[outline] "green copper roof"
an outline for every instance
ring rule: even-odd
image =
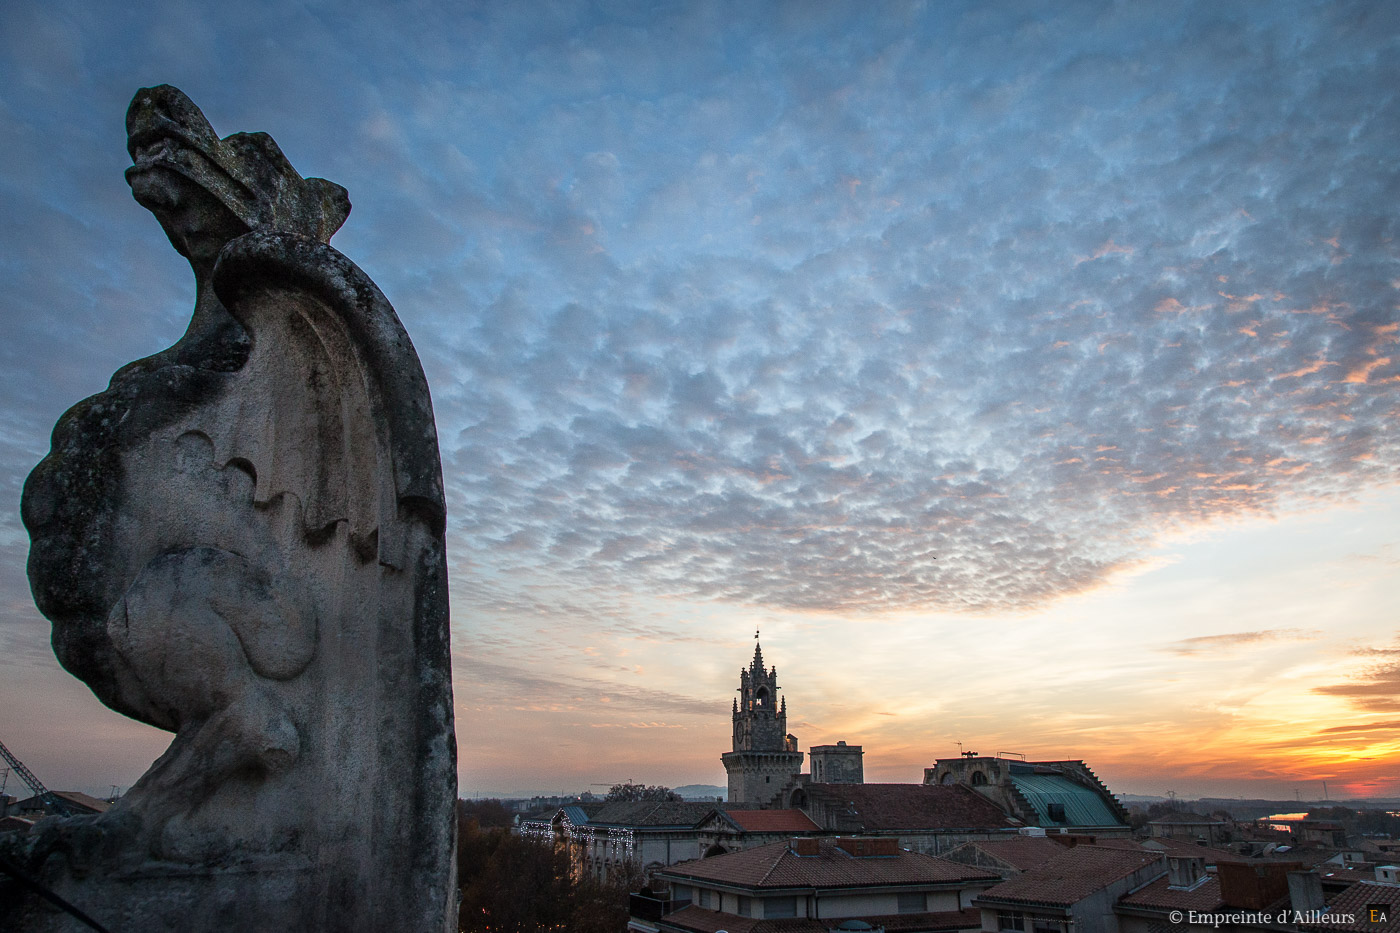
[[[1034,809],[1040,825],[1044,827],[1095,827],[1124,825],[1106,801],[1095,791],[1059,775],[1017,773],[1013,772],[1009,778]],[[1064,820],[1053,820],[1050,814],[1050,804],[1061,804],[1064,808]]]

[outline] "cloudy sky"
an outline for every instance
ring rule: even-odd
[[[578,791],[595,782],[722,783],[730,701],[760,626],[802,748],[841,739],[865,745],[867,779],[906,782],[959,749],[1085,759],[1118,792],[1322,797],[1400,793],[1400,4],[1370,3],[367,3],[113,4],[87,0],[9,0],[0,11],[0,711],[0,738],[52,787],[131,785],[169,738],[108,711],[56,664],[26,582],[18,495],[58,416],[122,365],[173,343],[189,320],[193,277],[125,185],[124,109],[137,87],[171,82],[190,94],[219,132],[269,131],[300,170],[345,184],[356,207],[333,243],[378,281],[414,338],[433,390],[448,491],[456,702],[463,793]]]

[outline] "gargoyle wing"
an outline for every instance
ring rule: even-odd
[[[218,298],[251,335],[251,354],[229,391],[225,391],[209,434],[219,463],[245,459],[256,471],[255,503],[265,504],[288,492],[300,500],[306,534],[313,539],[345,521],[358,556],[400,569],[405,565],[403,521],[412,514],[440,535],[446,521],[434,420],[426,380],[408,336],[391,306],[367,275],[337,250],[314,239],[289,233],[253,232],[231,241],[220,254],[212,282]]]

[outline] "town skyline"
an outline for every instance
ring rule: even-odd
[[[445,474],[460,789],[555,791],[631,778],[651,784],[722,783],[730,700],[759,628],[801,748],[843,740],[865,746],[867,781],[911,781],[960,748],[1085,760],[1116,793],[1235,797],[1379,797],[1400,795],[1400,465],[1400,6],[1292,1],[1258,6],[968,3],[419,5],[157,3],[139,11],[86,0],[16,1],[0,12],[0,247],[7,284],[0,303],[0,739],[53,789],[130,786],[169,740],[104,708],[57,664],[27,586],[19,493],[59,416],[129,362],[164,349],[185,330],[194,296],[188,268],[126,187],[125,108],[138,87],[170,82],[191,95],[219,133],[268,131],[300,172],[344,184],[355,208],[332,243],[374,277],[415,341],[433,396]]]

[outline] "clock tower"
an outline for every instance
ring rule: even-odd
[[[760,808],[767,806],[790,780],[801,772],[803,755],[797,748],[797,737],[787,733],[785,699],[779,701],[776,668],[765,669],[761,648],[756,636],[755,652],[749,668],[740,672],[739,696],[733,704],[733,750],[720,756],[728,775],[728,802]]]

